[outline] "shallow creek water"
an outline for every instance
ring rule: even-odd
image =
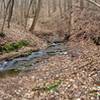
[[[67,54],[67,49],[64,45],[63,43],[53,43],[49,45],[46,49],[33,52],[29,55],[28,56],[16,58],[8,61],[4,60],[6,61],[1,61],[0,64],[0,72],[3,72],[13,70],[27,70],[31,68],[33,68],[37,65],[40,64],[41,61],[45,58],[47,58],[51,56],[59,55],[63,55]]]

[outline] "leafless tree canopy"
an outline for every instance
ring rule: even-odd
[[[32,18],[33,20],[32,24],[29,29],[32,32],[33,31],[39,16],[40,15],[41,17],[48,16],[46,17],[54,16],[52,15],[56,12],[59,12],[59,14],[62,18],[62,15],[67,13],[68,10],[69,14],[69,21],[70,19],[69,24],[70,24],[69,27],[69,34],[71,30],[71,11],[73,7],[73,6],[77,6],[78,5],[74,5],[74,2],[79,2],[80,6],[78,6],[82,10],[89,7],[89,5],[94,5],[94,7],[100,8],[100,0],[0,0],[0,19],[4,19],[3,20],[1,31],[3,31],[6,21],[8,24],[8,28],[10,28],[10,25],[11,21],[16,22],[16,23],[21,25],[25,27],[26,29],[27,25],[27,22],[29,18]]]

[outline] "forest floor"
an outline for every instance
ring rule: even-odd
[[[71,50],[68,54],[69,55],[62,55],[51,57],[48,59],[43,60],[40,65],[35,68],[35,69],[28,72],[25,72],[21,73],[17,76],[12,77],[8,76],[2,79],[0,79],[0,99],[3,100],[96,100],[97,96],[98,94],[99,96],[100,91],[98,90],[100,85],[99,80],[100,82],[100,47],[98,47],[92,44],[88,43],[80,42],[81,43],[76,43],[72,42],[70,46]],[[74,48],[73,46],[74,44]]]
[[[1,51],[0,56],[0,60],[8,59],[9,61],[9,58],[13,58],[19,56],[29,53],[29,52],[39,50],[47,47],[47,43],[33,34],[31,34],[28,30],[27,32],[24,28],[14,24],[15,23],[11,23],[11,26],[9,30],[5,25],[5,27],[4,31],[5,37],[0,37],[0,46],[5,46],[6,49],[10,49],[9,46],[9,44],[13,43],[18,44],[18,42],[25,41],[30,43],[26,46],[23,46],[23,47],[17,50],[13,50],[9,52],[4,52],[2,53]],[[20,47],[20,44],[19,45]]]
[[[90,40],[91,36],[99,36],[100,34],[100,14],[96,13],[95,11],[96,15],[90,12],[83,11],[82,13],[79,11],[75,11],[77,12],[77,14],[73,20],[75,20],[74,27],[70,39],[66,44],[65,42],[65,46],[69,48],[71,50],[65,55],[57,55],[49,58],[42,61],[41,64],[32,70],[31,71],[19,73],[18,75],[13,77],[7,76],[5,78],[1,78],[0,81],[0,100],[95,100],[100,99],[100,88],[99,90],[100,84],[100,46],[95,45],[91,39]],[[45,23],[46,29],[48,24],[49,29],[47,30],[51,30],[53,31],[48,32],[44,32],[44,30],[39,30],[39,32],[35,32],[35,35],[38,36],[43,40],[47,39],[52,42],[53,41],[55,41],[55,35],[57,31],[57,34],[58,38],[63,38],[64,35],[61,35],[66,31],[64,27],[61,28],[61,26],[65,26],[65,19],[61,25],[57,25],[61,22],[58,23],[58,21],[54,31],[54,27],[53,24],[50,24],[55,20],[51,21],[50,22],[50,23]],[[47,36],[50,35],[50,37]],[[75,19],[78,18],[77,20]],[[48,35],[45,34],[47,33]],[[52,33],[53,35],[50,34]]]

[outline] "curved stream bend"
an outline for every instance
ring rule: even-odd
[[[31,67],[33,67],[40,62],[39,59],[43,59],[44,57],[55,56],[53,55],[67,54],[67,49],[65,48],[63,43],[53,43],[49,45],[47,49],[34,52],[29,55],[25,57],[21,57],[13,59],[14,60],[6,61],[1,61],[0,64],[0,72],[5,71],[11,70],[14,69],[18,69],[23,70],[27,69]]]

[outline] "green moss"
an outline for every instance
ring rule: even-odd
[[[14,43],[8,43],[4,45],[1,47],[0,48],[0,52],[7,52],[8,53],[12,51],[15,51],[25,46],[28,46],[29,45],[29,41],[25,40],[21,40],[21,41]]]
[[[46,87],[47,91],[56,91],[58,87],[61,83],[61,81],[58,81],[54,83],[49,85]]]
[[[19,43],[23,46],[24,45],[25,46],[29,45],[29,41],[25,40],[21,40]]]
[[[41,90],[50,92],[53,91],[53,92],[57,91],[58,88],[61,83],[61,80],[58,80],[53,83],[43,87],[37,87],[32,89],[32,91],[41,91]]]
[[[0,33],[0,37],[5,37],[5,33],[1,32]]]
[[[5,44],[2,48],[3,51],[5,52],[9,52],[15,50],[15,48],[9,43],[7,44]]]

